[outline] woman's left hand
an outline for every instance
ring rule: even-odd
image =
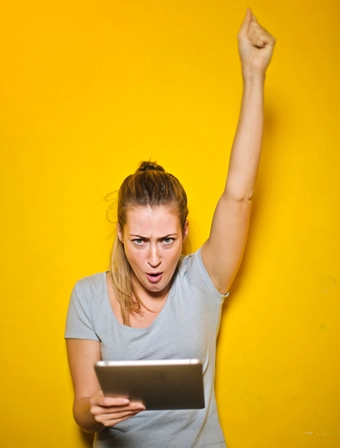
[[[275,43],[275,38],[259,24],[249,8],[238,34],[238,43],[239,51],[242,67],[243,75],[252,74],[259,74],[264,75],[271,59]]]

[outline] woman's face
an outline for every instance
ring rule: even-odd
[[[175,270],[182,252],[182,245],[188,233],[188,225],[187,221],[183,230],[181,227],[179,218],[174,208],[167,206],[159,206],[154,208],[141,206],[131,207],[127,212],[127,219],[123,231],[118,225],[118,236],[120,240],[124,245],[125,253],[133,272],[133,283],[138,295],[148,293],[155,297],[163,297],[168,293]]]

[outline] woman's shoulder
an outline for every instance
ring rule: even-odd
[[[101,291],[106,288],[106,272],[101,272],[99,273],[98,273],[83,277],[76,282],[74,288],[75,291],[83,292],[83,293]]]
[[[192,263],[196,263],[200,264],[201,258],[201,253],[200,255],[201,249],[202,248],[200,248],[195,251],[191,253],[187,254],[183,254],[180,259],[179,268],[185,270],[189,268]]]
[[[228,294],[223,295],[218,292],[213,284],[211,279],[205,267],[201,254],[201,247],[194,252],[183,257],[179,269],[179,278],[182,283],[185,282],[209,295],[216,298],[219,302],[221,298],[225,298]]]
[[[178,278],[190,278],[192,275],[199,274],[201,270],[201,260],[200,249],[197,250],[189,254],[185,254],[181,256],[178,267],[177,274]]]
[[[100,273],[81,278],[76,282],[72,291],[67,316],[65,338],[76,338],[83,339],[98,340],[95,330],[95,326],[94,317],[98,316],[98,311],[104,307],[102,305],[105,301],[106,296],[105,283],[105,273]],[[103,316],[101,314],[98,319]]]

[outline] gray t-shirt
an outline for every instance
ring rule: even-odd
[[[72,293],[67,319],[65,338],[72,338],[96,340],[101,343],[102,360],[176,359],[199,358],[203,363],[205,398],[205,408],[198,410],[144,411],[131,418],[112,427],[107,428],[96,434],[94,448],[116,447],[121,448],[161,448],[165,447],[188,448],[210,447],[219,448],[226,447],[219,421],[216,406],[214,387],[216,344],[216,339],[219,328],[222,304],[225,297],[216,290],[202,262],[200,250],[183,258],[178,268],[166,302],[161,312],[148,328],[133,328],[120,324],[113,313],[108,296],[105,273],[97,274],[83,279],[77,282]]]

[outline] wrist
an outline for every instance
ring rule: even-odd
[[[90,401],[88,397],[84,397],[79,399],[74,402],[73,411],[74,418],[79,427],[85,432],[89,433],[93,433],[98,432],[104,429],[104,425],[101,423],[95,420],[94,416],[91,412],[91,408]]]
[[[247,84],[254,84],[252,83],[260,84],[264,84],[266,76],[265,72],[258,71],[250,69],[242,68],[242,78],[244,83]]]

